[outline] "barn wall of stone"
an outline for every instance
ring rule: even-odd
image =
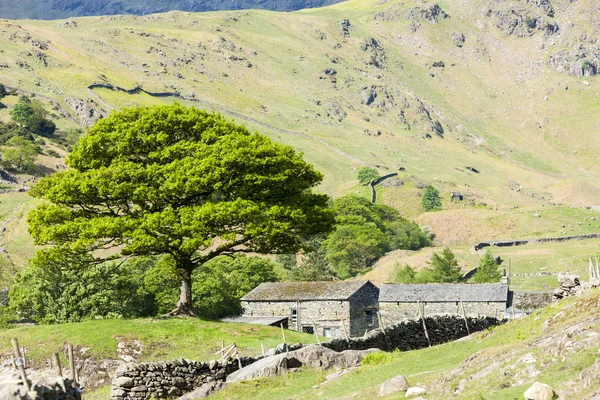
[[[313,327],[313,323],[317,330],[318,334],[322,337],[327,335],[331,337],[340,338],[345,336],[344,329],[344,324],[350,335],[350,305],[349,301],[337,301],[332,300],[326,301],[282,301],[278,302],[274,301],[269,302],[265,301],[242,301],[243,316],[288,316],[289,320],[288,325],[288,329],[303,331],[305,327],[309,332]],[[297,314],[298,324],[292,323],[292,317],[294,309],[298,309]],[[363,330],[360,335],[364,334]]]
[[[354,337],[363,335],[369,330],[379,327],[377,315],[379,294],[379,288],[373,285],[366,285],[354,294],[354,295],[350,297],[350,336]]]
[[[412,303],[380,302],[379,307],[379,311],[383,320],[386,325],[397,324],[404,321],[414,320],[420,318],[419,314],[418,303]],[[490,318],[502,319],[506,308],[506,302],[463,302],[465,312],[467,317],[471,318],[492,317]],[[462,308],[460,302],[426,302],[428,303],[420,303],[425,317],[444,316],[463,316]]]

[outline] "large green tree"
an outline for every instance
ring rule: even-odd
[[[219,115],[176,105],[125,109],[97,122],[79,142],[67,159],[68,170],[40,180],[30,192],[33,196],[47,200],[28,215],[29,230],[37,245],[52,244],[73,249],[97,250],[110,248],[118,249],[121,255],[151,255],[166,254],[172,257],[180,282],[178,303],[172,314],[193,314],[191,277],[194,270],[215,257],[242,252],[273,253],[293,253],[301,248],[306,237],[331,230],[333,215],[326,195],[312,193],[311,189],[321,182],[323,176],[301,158],[292,148],[272,142],[266,137],[228,121]]]
[[[456,283],[463,281],[463,274],[454,254],[450,249],[446,247],[442,251],[441,253],[434,252],[429,263],[430,266],[421,273],[418,280],[421,282]]]

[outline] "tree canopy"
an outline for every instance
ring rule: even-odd
[[[370,167],[362,167],[358,172],[357,177],[358,179],[360,184],[365,185],[369,184],[372,181],[380,177],[380,175],[376,168]]]
[[[502,276],[500,271],[498,263],[492,254],[488,249],[485,254],[479,258],[479,262],[477,270],[473,276],[472,281],[478,283],[499,282]]]
[[[337,276],[343,279],[363,272],[388,250],[407,249],[415,250],[427,246],[431,243],[429,237],[419,228],[417,224],[402,217],[397,210],[389,206],[378,204],[373,204],[365,198],[354,196],[347,196],[335,200],[334,204],[337,226],[335,231],[330,234],[325,243],[328,258]]]
[[[311,189],[321,182],[323,176],[290,147],[271,142],[268,138],[231,122],[217,114],[175,105],[125,109],[98,121],[79,142],[66,160],[69,169],[40,180],[30,192],[33,196],[47,200],[28,215],[29,230],[37,245],[51,244],[73,250],[117,249],[121,255],[140,256],[166,254],[172,257],[180,283],[179,299],[173,314],[193,314],[191,276],[194,270],[215,257],[242,252],[271,253],[293,253],[302,247],[306,237],[331,230],[334,219],[326,195],[312,193]]]

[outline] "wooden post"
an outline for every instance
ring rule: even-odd
[[[221,352],[223,355],[224,351],[224,343],[225,343],[223,339],[221,342]]]
[[[26,353],[26,349],[24,346],[22,349],[22,355],[24,368],[27,369],[27,364]]]
[[[313,320],[312,324],[314,333],[316,337],[317,343],[319,345],[321,345],[321,343],[316,326]]]
[[[69,343],[68,346],[68,357],[70,369],[71,377],[73,381],[74,386],[75,385],[77,384],[75,366],[73,351],[73,345]]]
[[[280,323],[281,332],[282,332],[283,343],[285,348],[287,348],[285,333],[283,325],[283,323]]]
[[[58,353],[53,353],[53,368],[55,372],[58,376],[62,376],[62,371],[60,362],[59,355]]]
[[[349,336],[345,323],[343,319],[340,319],[340,320],[342,323],[343,328],[345,336],[347,341],[349,342],[350,339]]]
[[[465,322],[465,324],[467,331],[468,335],[470,335],[470,332],[467,318],[466,313],[464,306],[464,304],[462,300],[460,301],[460,305],[462,309],[463,318]]]
[[[27,392],[31,391],[29,383],[24,366],[24,364],[20,349],[16,338],[11,339],[14,355],[14,361],[18,369],[24,386]]]
[[[236,351],[235,355],[237,359],[238,363],[239,369],[242,369],[242,365],[241,360],[239,354],[236,347]]]
[[[377,314],[379,322],[380,327],[381,329],[385,336],[386,334],[385,325],[383,320],[379,311],[377,311]]]
[[[426,324],[424,318],[424,313],[422,309],[421,308],[421,304],[419,300],[417,304],[420,317],[421,318],[425,336],[428,342],[429,347],[431,347],[431,344],[427,329]]]
[[[261,342],[261,348],[263,357],[265,354],[265,350],[263,342]]]

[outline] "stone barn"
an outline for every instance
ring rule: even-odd
[[[317,333],[323,337],[342,338],[346,336],[363,336],[367,331],[378,327],[377,310],[378,305],[379,289],[369,281],[323,281],[319,282],[285,282],[263,283],[247,294],[241,300],[243,314],[235,320],[242,323],[245,319],[249,321],[257,317],[285,320],[289,329],[310,333],[317,329]]]
[[[507,307],[509,292],[507,283],[486,283],[484,284],[384,284],[381,288],[379,302],[379,311],[385,325],[394,325],[404,321],[418,319],[422,317],[432,317],[446,315],[464,317],[491,317],[499,319],[503,319]]]

